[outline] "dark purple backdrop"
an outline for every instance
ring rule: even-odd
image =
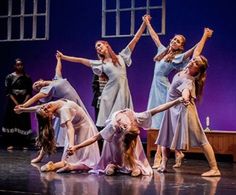
[[[234,1],[218,2],[211,0],[188,1],[181,0],[177,1],[167,1],[166,26],[166,35],[160,36],[162,43],[166,45],[175,33],[186,35],[187,41],[186,48],[192,47],[200,38],[203,32],[203,28],[207,26],[214,29],[214,35],[207,43],[203,53],[208,59],[210,65],[204,93],[203,101],[198,107],[200,118],[205,128],[205,117],[210,115],[211,129],[236,131],[236,127],[234,111],[236,107],[236,83],[235,74],[236,70],[235,21],[235,13],[236,7]],[[66,54],[94,59],[96,55],[94,48],[94,44],[96,40],[101,39],[101,1],[51,1],[50,28],[50,39],[46,41],[20,42],[0,43],[0,49],[1,59],[0,64],[1,70],[0,87],[0,100],[2,103],[0,117],[2,123],[3,112],[5,108],[4,81],[5,76],[12,71],[12,67],[15,58],[19,57],[24,60],[26,71],[30,74],[34,81],[40,78],[51,79],[53,76],[55,64],[55,55],[57,48]],[[128,70],[129,83],[136,111],[142,111],[146,109],[149,92],[153,74],[154,64],[152,59],[156,52],[156,48],[150,37],[142,37],[133,54],[133,64]],[[63,73],[77,90],[92,116],[93,116],[93,107],[91,106],[92,94],[91,85],[92,75],[92,71],[88,68],[80,64],[63,62]],[[108,40],[111,44],[114,50],[118,52],[126,46],[132,38],[113,38]],[[156,19],[151,22],[154,24],[160,22]],[[142,137],[145,138],[145,132]]]

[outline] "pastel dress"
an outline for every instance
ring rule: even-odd
[[[47,86],[41,88],[40,92],[48,95],[46,97],[39,100],[44,103],[51,101],[57,100],[63,98],[73,101],[83,108],[86,112],[88,115],[88,113],[83,103],[75,89],[73,87],[69,82],[67,79],[60,77],[62,76],[55,75],[55,76],[51,83]],[[62,127],[60,127],[60,122],[59,118],[55,118],[54,121],[53,126],[54,124],[56,143],[57,141],[57,146],[61,146],[62,147],[64,146],[65,134],[66,133],[65,130],[61,130]]]
[[[153,78],[149,95],[147,110],[154,108],[166,102],[167,94],[170,84],[170,80],[169,82],[168,75],[174,70],[180,70],[186,66],[188,60],[184,60],[184,57],[185,53],[181,54],[177,54],[172,61],[173,62],[166,62],[162,59],[161,61],[156,61],[155,65]],[[157,115],[154,115],[152,119],[152,128],[154,128],[159,129],[160,127],[163,116],[163,112],[162,112]],[[159,54],[165,51],[166,49],[167,48],[162,45],[158,46],[158,50],[157,54]]]
[[[105,121],[110,118],[113,113],[119,110],[127,108],[133,109],[133,105],[127,78],[126,65],[129,66],[131,65],[131,50],[127,47],[119,53],[118,58],[120,64],[115,65],[111,62],[102,62],[102,60],[91,60],[92,69],[95,74],[100,75],[104,72],[108,76],[108,81],[103,90],[101,96],[100,107],[97,120],[96,125],[100,127],[105,127]]]
[[[92,137],[98,133],[97,129],[95,125],[91,119],[86,113],[83,108],[82,109],[79,105],[74,102],[69,100],[62,100],[63,104],[61,108],[57,110],[57,115],[60,119],[60,125],[64,128],[67,121],[71,121],[75,131],[74,140],[74,144],[76,145]],[[67,135],[65,139],[65,144],[63,154],[61,160],[65,160],[69,163],[76,164],[76,163],[83,164],[90,168],[94,168],[97,164],[100,158],[99,148],[97,142],[94,143],[88,146],[76,151],[74,155],[70,156],[67,159],[67,150],[69,147],[69,140]]]
[[[90,172],[95,173],[100,173],[98,172],[104,173],[105,169],[108,164],[114,164],[119,167],[118,171],[122,173],[126,173],[126,174],[131,172],[131,168],[129,166],[122,164],[122,152],[121,145],[123,144],[121,138],[124,132],[125,131],[121,129],[116,125],[117,123],[116,115],[122,113],[122,114],[131,117],[129,118],[133,118],[137,121],[139,128],[150,128],[151,124],[151,113],[149,112],[136,113],[130,109],[126,109],[114,113],[111,119],[108,120],[106,126],[100,133],[103,139],[104,139],[104,143],[100,160],[98,164],[95,169]],[[139,136],[138,135],[134,154],[135,162],[137,166],[141,171],[143,175],[152,175],[153,172],[147,159],[144,150]]]
[[[194,100],[196,98],[195,89],[195,78],[184,73],[184,71],[180,71],[182,72],[176,74],[173,79],[172,83],[170,87],[167,101],[173,100],[182,96],[182,91],[185,89],[189,89],[191,96],[191,100],[190,98],[191,103],[187,106],[183,104],[178,104],[170,108],[164,112],[163,120],[160,129],[159,135],[157,139],[156,144],[169,148],[173,149],[184,150],[188,150],[190,146],[194,147],[197,146],[201,146],[208,143],[208,141],[203,129],[200,121],[198,115],[196,107]]]

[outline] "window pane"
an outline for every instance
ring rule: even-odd
[[[20,15],[21,13],[21,0],[12,0],[12,15]]]
[[[116,33],[116,13],[114,12],[109,12],[111,13],[107,13],[106,16],[106,35],[115,35]]]
[[[122,35],[126,35],[131,33],[131,29],[130,31],[131,25],[131,19],[130,17],[131,11],[122,11],[120,14],[120,34]]]
[[[24,38],[27,39],[31,39],[32,37],[32,32],[33,18],[31,17],[25,17],[24,20]]]
[[[35,37],[40,38],[44,38],[45,36],[45,16],[38,16],[37,19],[37,36]]]
[[[32,0],[25,0],[25,14],[32,14],[33,12],[33,7],[34,1]]]
[[[14,17],[16,18],[12,18],[12,31],[11,38],[14,39],[19,39],[20,37],[20,32],[19,34],[20,30],[20,18],[18,17]]]
[[[37,13],[45,13],[46,11],[46,0],[38,0],[38,9]]]
[[[0,28],[1,26],[0,31],[0,40],[8,39],[7,38],[7,19],[5,18],[0,18]]]
[[[0,0],[0,16],[7,15],[8,13],[8,0]]]

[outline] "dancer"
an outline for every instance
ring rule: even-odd
[[[148,15],[144,15],[143,19],[147,26],[147,28],[152,38],[158,49],[158,52],[154,58],[155,64],[153,79],[149,95],[147,110],[153,108],[166,102],[167,94],[170,84],[170,80],[169,82],[168,76],[171,72],[175,70],[182,70],[193,53],[195,47],[192,48],[183,53],[186,40],[184,36],[179,34],[174,36],[170,41],[169,45],[167,47],[163,46],[160,40],[158,34],[154,30],[150,22],[152,16]],[[161,124],[163,116],[163,113],[161,113],[152,118],[152,128],[160,129]],[[153,168],[159,168],[161,161],[161,147],[157,144],[157,150],[155,155],[154,160]],[[180,151],[176,150],[175,152],[175,156],[176,164],[172,167],[177,168],[181,166],[182,159],[184,158],[184,154]]]
[[[158,138],[156,144],[162,145],[162,161],[161,165],[158,169],[159,172],[166,172],[166,168],[167,164],[168,156],[170,149],[184,150],[188,150],[190,146],[201,146],[210,166],[210,171],[203,173],[202,176],[220,176],[220,172],[218,169],[214,153],[212,148],[208,141],[200,122],[194,100],[195,99],[199,100],[201,97],[206,78],[206,72],[208,64],[207,59],[201,55],[200,55],[207,39],[212,36],[213,31],[209,28],[205,28],[204,33],[200,41],[194,51],[192,58],[184,70],[176,74],[174,77],[168,93],[168,102],[181,96],[184,98],[185,105],[181,104],[177,105],[169,110],[165,111],[163,121],[160,130]]]
[[[30,98],[32,91],[32,81],[29,75],[25,73],[23,62],[20,58],[15,59],[14,72],[13,72],[6,76],[5,80],[5,84],[7,96],[8,100],[7,103],[5,115],[3,121],[3,125],[2,130],[5,143],[6,142],[8,150],[12,150],[15,147],[20,147],[23,149],[27,149],[32,133],[30,114],[28,113],[24,113],[18,116],[14,111],[14,107],[25,102]]]
[[[43,148],[46,153],[50,154],[54,152],[56,146],[55,141],[54,130],[52,126],[52,116],[60,117],[60,125],[67,130],[67,135],[65,140],[65,144],[63,154],[60,162],[54,163],[51,161],[41,167],[41,171],[57,171],[58,173],[68,171],[75,170],[79,170],[86,171],[91,169],[95,167],[98,162],[100,156],[97,142],[92,144],[88,147],[76,152],[73,156],[67,158],[67,149],[86,140],[92,136],[96,135],[98,132],[95,125],[84,109],[74,102],[66,99],[62,99],[60,100],[54,101],[41,105],[25,108],[21,107],[15,108],[16,113],[27,112],[37,112],[39,115],[39,128],[42,130],[37,140],[37,144]]]
[[[50,102],[48,101],[64,98],[75,102],[80,106],[88,113],[84,105],[75,89],[71,85],[68,80],[62,77],[62,65],[61,61],[60,56],[56,56],[57,62],[55,70],[55,75],[53,80],[43,80],[41,79],[33,83],[33,89],[38,93],[31,98],[23,104],[16,106],[19,107],[23,107],[25,108],[30,106],[34,103],[39,101],[43,103]],[[65,131],[62,130],[60,126],[60,122],[57,117],[56,119],[55,117],[54,125],[56,141],[57,141],[57,146],[64,146],[65,135]],[[41,161],[43,158],[45,153],[42,148],[40,151],[38,156],[31,161],[32,163],[36,163]]]
[[[151,124],[151,118],[152,116],[177,104],[183,99],[179,98],[177,99],[166,103],[150,110],[141,113],[137,113],[129,109],[126,109],[115,112],[112,116],[110,120],[108,120],[104,129],[94,136],[83,142],[77,145],[70,147],[68,151],[68,155],[73,155],[78,149],[79,151],[83,148],[92,144],[98,140],[103,138],[105,140],[100,160],[93,172],[99,173],[100,172],[104,173],[104,171],[106,175],[113,175],[116,171],[127,174],[131,174],[131,176],[148,175],[152,175],[153,172],[145,155],[139,135],[140,131],[140,128],[150,128]]]
[[[58,52],[62,59],[67,61],[80,63],[88,67],[92,68],[94,73],[98,75],[104,73],[108,76],[108,81],[103,90],[101,95],[100,108],[96,124],[99,127],[105,127],[105,121],[110,118],[113,113],[119,110],[127,108],[133,109],[133,105],[131,96],[128,84],[126,68],[126,65],[129,66],[131,65],[131,55],[146,26],[144,22],[143,22],[139,29],[132,40],[126,47],[126,48],[119,53],[119,55],[116,55],[107,41],[97,41],[95,45],[95,49],[96,49],[99,60],[91,60],[84,58],[73,57],[65,55],[59,51]]]

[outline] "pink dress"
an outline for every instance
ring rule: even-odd
[[[71,121],[75,130],[74,140],[74,144],[76,145],[80,143],[97,134],[98,133],[97,129],[95,125],[91,119],[86,113],[82,107],[78,106],[75,102],[68,100],[63,100],[64,104],[63,105],[57,112],[61,122],[61,126],[64,127],[67,121]],[[99,148],[97,142],[94,143],[75,152],[75,154],[66,159],[67,154],[66,150],[68,149],[69,145],[69,143],[68,136],[66,136],[64,149],[62,157],[62,160],[67,160],[67,162],[74,164],[80,163],[85,165],[90,168],[94,168],[97,164],[100,158]]]
[[[122,164],[122,155],[120,147],[121,143],[120,139],[124,131],[116,126],[117,121],[116,116],[119,112],[119,114],[124,114],[130,116],[136,120],[140,128],[150,128],[152,120],[151,115],[149,112],[136,113],[130,109],[126,109],[121,111],[116,112],[112,115],[111,119],[107,121],[107,123],[105,127],[100,133],[104,140],[104,143],[102,152],[100,160],[98,164],[94,170],[90,171],[92,173],[97,173],[101,172],[104,173],[106,166],[111,163],[117,165],[118,169],[118,172],[126,173],[130,173],[131,172],[131,168],[127,166]],[[152,175],[153,171],[146,157],[141,141],[139,136],[138,135],[135,151],[135,161],[137,166],[141,171],[143,176],[144,175]]]

